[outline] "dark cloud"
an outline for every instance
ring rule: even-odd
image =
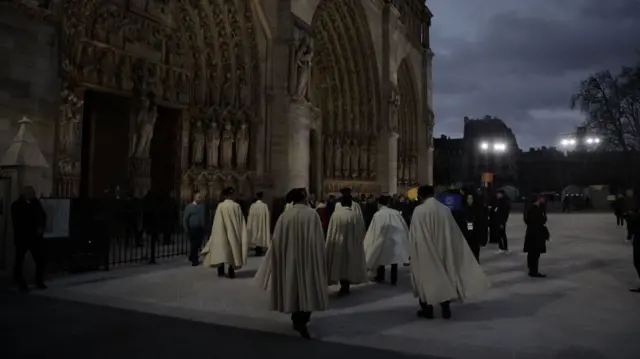
[[[436,134],[458,135],[462,130],[463,116],[480,117],[488,114],[500,117],[514,130],[521,146],[552,145],[560,134],[569,132],[581,119],[580,114],[568,111],[570,97],[575,92],[580,80],[592,73],[604,69],[616,70],[622,65],[632,63],[640,58],[640,0],[538,0],[534,1],[516,0],[484,0],[480,8],[477,0],[430,0],[426,2],[435,16],[431,34],[434,53],[434,104],[437,121]]]

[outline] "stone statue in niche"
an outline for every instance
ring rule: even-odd
[[[369,139],[368,162],[369,179],[375,179],[377,172],[377,139],[375,135],[371,135]]]
[[[153,136],[155,123],[157,118],[157,108],[151,98],[144,96],[141,100],[141,104],[136,117],[136,124],[137,130],[134,134],[133,149],[133,157],[140,159],[145,159],[149,158],[150,147]]]
[[[130,91],[133,87],[133,83],[132,79],[130,59],[128,55],[122,53],[119,57],[118,62],[116,74],[117,86],[121,89],[125,91]]]
[[[333,175],[333,157],[334,149],[333,138],[330,136],[326,136],[324,143],[323,153],[324,165],[324,172],[326,177],[331,178]]]
[[[201,120],[196,120],[194,123],[195,125],[192,131],[192,154],[191,159],[192,165],[196,166],[203,164],[204,160],[204,156],[206,143],[206,137],[204,131],[203,124]]]
[[[116,83],[115,81],[116,77],[115,70],[115,56],[114,52],[109,49],[107,49],[100,54],[99,70],[100,78],[100,84],[106,87],[115,87]]]
[[[309,100],[308,95],[310,83],[312,59],[314,53],[311,38],[305,34],[301,39],[295,53],[296,85],[294,96],[294,100],[306,103]]]
[[[350,156],[351,154],[350,141],[347,137],[345,137],[342,142],[342,178],[346,179],[350,178],[350,163],[351,165]]]
[[[342,176],[342,145],[341,140],[339,136],[335,136],[333,142],[334,146],[334,178],[341,178]]]
[[[80,65],[82,76],[83,81],[89,83],[96,84],[98,79],[95,65],[96,61],[95,48],[90,44],[86,43],[81,46],[81,56]]]
[[[396,85],[394,85],[392,89],[390,97],[388,101],[389,103],[389,108],[390,112],[389,117],[389,130],[393,133],[398,133],[398,113],[401,99],[400,94]]]
[[[417,161],[416,156],[412,156],[410,160],[410,164],[409,179],[411,182],[415,182],[417,179]]]
[[[232,125],[228,119],[224,124],[224,128],[222,134],[221,145],[221,149],[222,167],[225,169],[232,169],[233,146],[234,144],[234,135]]]
[[[61,147],[63,153],[73,153],[78,144],[78,139],[80,132],[80,128],[81,116],[79,112],[81,107],[83,106],[83,102],[77,96],[67,89],[64,89],[61,93],[61,97],[63,102],[60,109],[61,111],[61,131],[60,135]]]
[[[359,152],[360,150],[359,159],[359,166],[360,178],[363,179],[367,178],[368,156],[368,144],[366,138],[364,138],[360,143]]]
[[[248,151],[250,137],[249,134],[249,126],[246,121],[242,121],[237,131],[236,136],[236,160],[238,169],[245,169],[247,165]]]
[[[399,159],[398,157],[397,168],[397,179],[399,182],[403,182],[404,180],[404,159],[405,158],[401,157]]]
[[[358,178],[359,174],[359,164],[360,148],[358,143],[357,140],[353,139],[350,142],[350,155],[351,173],[351,177],[354,178]]]
[[[219,152],[221,139],[220,130],[218,126],[218,122],[216,120],[212,120],[210,126],[208,135],[207,148],[207,167],[215,169],[219,167]]]

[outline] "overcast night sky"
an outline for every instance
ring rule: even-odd
[[[438,137],[442,134],[457,137],[462,135],[464,115],[474,118],[492,115],[503,119],[516,135],[520,148],[527,149],[532,146],[555,145],[559,135],[572,131],[581,121],[581,114],[569,109],[571,95],[575,93],[581,79],[596,71],[604,69],[618,70],[623,64],[634,64],[640,50],[640,0],[428,0],[427,4],[434,14],[431,33],[431,44],[435,54],[433,71],[434,85],[434,110],[436,117],[434,135]]]

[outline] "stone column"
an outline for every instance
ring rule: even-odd
[[[310,154],[310,131],[315,109],[311,104],[300,102],[291,102],[289,112],[289,127],[288,150],[288,189],[300,187],[309,188],[309,171],[311,163]]]
[[[398,153],[398,144],[399,134],[396,132],[391,132],[388,139],[388,149],[389,154],[388,169],[389,173],[388,180],[388,191],[390,195],[397,193],[398,189],[397,165]]]

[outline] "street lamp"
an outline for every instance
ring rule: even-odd
[[[501,153],[506,152],[507,148],[507,147],[506,143],[502,142],[495,142],[491,143],[491,142],[484,141],[480,143],[480,148],[481,152],[490,153],[488,152],[497,153]]]

